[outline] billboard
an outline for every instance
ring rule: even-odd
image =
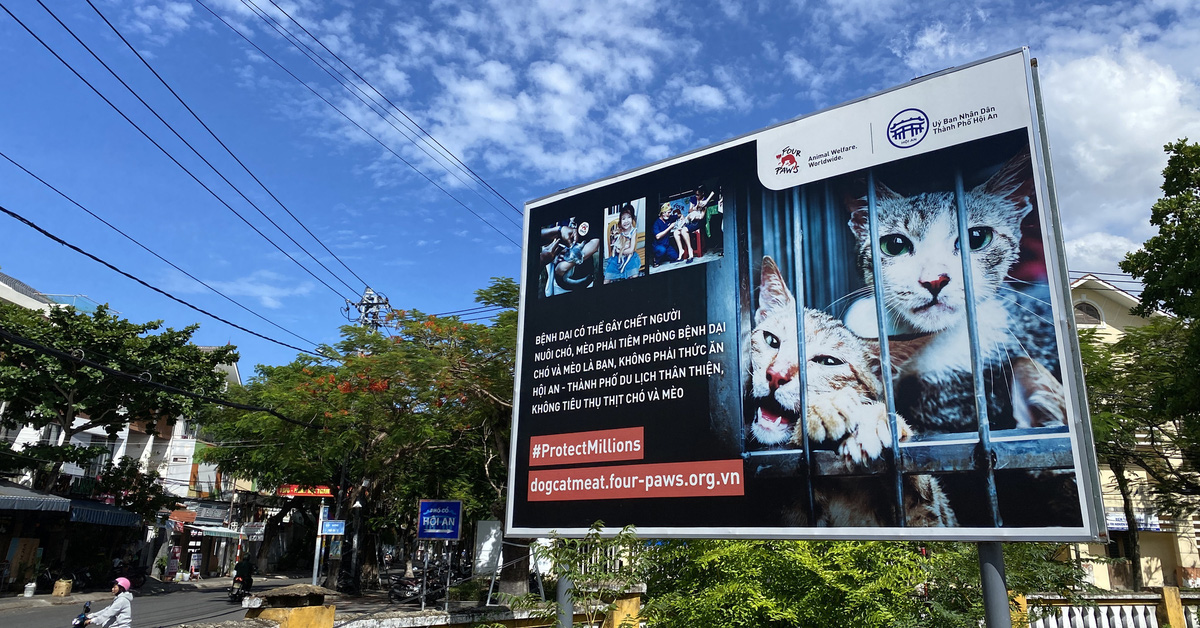
[[[1001,540],[1091,540],[1101,534],[1095,458],[1087,422],[1061,242],[1050,191],[1028,52],[1020,49],[710,147],[528,203],[506,531],[519,536],[580,535],[597,519],[613,530],[632,523],[644,537],[827,538]]]

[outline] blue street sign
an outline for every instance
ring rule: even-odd
[[[420,500],[419,505],[418,530],[417,538],[424,540],[459,540],[461,536],[461,527],[462,501],[456,501]]]
[[[322,520],[320,535],[345,535],[345,520]]]

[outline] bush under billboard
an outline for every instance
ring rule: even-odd
[[[1066,271],[1049,195],[1028,52],[1019,49],[750,135],[528,203],[507,532],[518,536],[581,535],[598,519],[614,530],[631,523],[646,537],[828,538],[1000,540],[1091,540],[1098,537],[1096,465],[1082,399],[1078,352],[1065,295]]]

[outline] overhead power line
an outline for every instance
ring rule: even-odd
[[[274,339],[239,325],[192,304],[152,285],[147,282],[80,248],[56,236],[22,216],[0,205],[0,212],[4,213],[44,235],[44,236],[85,256],[136,282],[193,310],[218,321],[259,338],[281,346],[324,359],[327,356]]]
[[[110,100],[101,93],[98,89],[6,7],[0,3],[1,7],[55,57],[155,146],[222,204],[290,260],[340,297],[344,296],[288,253],[229,204],[166,150]],[[85,43],[47,7],[39,0],[38,2],[65,31],[78,43],[178,139],[240,196],[292,242],[337,280],[343,283],[353,293],[354,289],[329,269],[285,231],[206,158],[114,71]]]
[[[503,238],[519,248],[520,244],[447,190],[384,142],[365,128],[310,85],[298,77],[285,66],[217,13],[201,0],[193,0],[204,8],[218,20],[315,96],[336,111],[352,125],[358,129],[444,194],[489,227]]]
[[[95,5],[91,0],[87,0],[89,5],[109,27],[126,46],[209,134],[276,203],[328,253],[336,260],[362,284],[367,286],[367,282],[352,269],[302,222],[237,156],[178,94],[143,56]]]
[[[63,198],[144,250],[194,281],[261,320],[294,337],[315,346],[320,345],[268,319],[252,309],[229,296],[183,269],[112,224],[23,166],[1,151],[0,156]]]
[[[483,312],[496,311],[507,309],[503,306],[479,306],[477,307],[467,308],[459,310],[455,310],[439,313],[432,314],[431,316],[439,317],[454,316],[462,316],[483,313]]]
[[[472,181],[480,184],[520,216],[522,212],[414,120],[304,26],[273,0],[269,0],[271,4],[315,42],[402,116],[407,122],[401,121],[382,104],[334,66],[268,13],[251,0],[242,0],[243,4],[259,14],[260,19],[269,20],[272,27],[309,59],[372,111],[445,170],[470,189],[482,200],[497,209],[493,203],[478,192],[440,160],[448,161],[458,171],[467,175]],[[403,131],[390,120],[394,120],[404,126]],[[517,226],[521,225],[505,215],[511,223]],[[428,146],[438,157],[430,153],[424,146]],[[409,137],[405,132],[411,133],[414,137]],[[369,104],[363,97],[370,100]]]
[[[272,409],[239,403],[204,395],[172,386],[151,381],[142,376],[121,371],[41,344],[37,342],[12,333],[0,327],[0,337],[47,355],[99,370],[105,374],[133,381],[142,385],[198,400],[242,410],[267,413],[284,421],[309,429],[323,429],[322,427],[290,418]]]

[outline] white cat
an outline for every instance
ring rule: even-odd
[[[953,192],[924,192],[905,197],[877,182],[876,196],[882,290],[890,326],[930,335],[924,345],[910,355],[892,361],[898,370],[897,405],[919,433],[975,430],[975,412],[964,286],[955,197]],[[967,248],[970,252],[978,334],[984,363],[990,419],[994,427],[1031,427],[1065,423],[1066,410],[1062,386],[1050,371],[1057,368],[1057,347],[1048,305],[1012,289],[1004,283],[1020,252],[1021,221],[1031,210],[1032,175],[1028,153],[1020,152],[984,183],[966,192],[963,201],[967,214]],[[871,262],[874,244],[870,239],[865,198],[853,204],[850,225],[857,239],[859,263],[868,286],[875,279]]]

